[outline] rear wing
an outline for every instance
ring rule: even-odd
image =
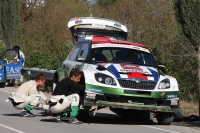
[[[116,21],[114,21],[109,19],[90,17],[81,17],[79,18],[72,18],[68,23],[68,27],[70,30],[76,42],[77,42],[79,38],[83,37],[87,37],[95,35],[96,36],[104,36],[120,40],[127,40],[127,30],[126,26]]]

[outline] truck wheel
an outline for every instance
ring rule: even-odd
[[[156,116],[157,118],[158,124],[163,125],[169,125],[173,122],[174,118],[174,113],[164,112],[158,112],[157,114],[156,112]]]

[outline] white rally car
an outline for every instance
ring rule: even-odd
[[[118,22],[111,20],[99,18],[74,18],[69,21],[68,26],[72,33],[76,41],[76,43],[66,59],[62,64],[61,68],[57,69],[54,76],[54,83],[58,83],[62,78],[68,77],[70,70],[74,67],[78,67],[83,70],[84,75],[79,83],[85,85],[85,92],[81,95],[83,107],[87,108],[92,106],[101,107],[108,106],[111,110],[125,118],[130,118],[134,119],[138,114],[144,111],[156,113],[157,119],[159,124],[164,124],[168,125],[173,122],[174,112],[177,111],[179,104],[179,90],[177,80],[173,77],[164,74],[145,45],[126,41],[127,35],[127,30],[125,26]]]

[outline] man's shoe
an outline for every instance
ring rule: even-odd
[[[32,113],[31,114],[28,111],[23,111],[20,113],[20,117],[33,117],[34,115]],[[31,115],[32,114],[32,115]]]
[[[30,117],[34,117],[35,115],[29,111],[28,112],[30,115]]]
[[[61,122],[61,114],[54,114],[54,118],[57,122]]]
[[[78,124],[82,124],[84,123],[80,121],[74,117],[75,118],[70,118],[69,120],[69,124],[75,124],[80,125]]]
[[[69,121],[71,119],[69,118],[71,117],[64,116],[60,117],[60,120],[63,121]]]

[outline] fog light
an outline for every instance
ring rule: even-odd
[[[99,82],[102,82],[103,80],[100,76],[98,79]]]

